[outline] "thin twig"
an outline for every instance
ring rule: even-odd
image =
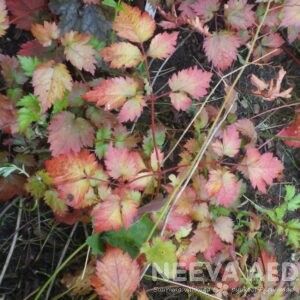
[[[23,206],[24,198],[20,198],[18,213],[16,225],[15,232],[10,249],[7,256],[6,260],[0,275],[0,286],[1,286],[3,279],[10,262],[13,252],[15,248],[18,236],[18,233],[21,221],[22,211]]]
[[[60,257],[59,261],[57,265],[57,268],[59,268],[62,263],[65,256],[70,243],[73,236],[77,228],[78,224],[78,223],[79,222],[75,223],[69,236],[68,240],[67,240],[64,248]],[[49,297],[54,283],[55,277],[54,277],[50,284],[46,294],[45,300],[48,300]]]

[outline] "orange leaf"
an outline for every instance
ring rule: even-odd
[[[102,299],[107,300],[130,300],[133,293],[138,286],[140,279],[140,269],[136,260],[131,259],[128,253],[123,253],[121,249],[117,248],[109,248],[106,252],[100,261],[97,262],[96,270],[96,274],[97,278],[94,282],[94,286],[97,293]]]
[[[127,67],[125,68],[133,67],[137,66],[143,59],[142,53],[140,51],[138,47],[126,42],[121,42],[119,43],[115,43],[110,46],[105,48],[100,51],[100,53],[104,60],[109,63],[111,68],[118,68]]]
[[[211,170],[209,173],[209,179],[206,185],[207,190],[209,194],[217,203],[226,207],[230,206],[238,197],[240,191],[240,187],[239,183],[234,175],[225,169]]]
[[[147,53],[150,57],[155,58],[162,59],[166,58],[172,54],[175,50],[176,46],[176,41],[178,36],[178,32],[174,32],[170,34],[165,32],[155,36],[151,41],[150,46]]]
[[[129,151],[125,148],[114,148],[111,144],[106,152],[105,159],[105,164],[109,174],[112,178],[116,179],[127,180],[134,179],[137,174],[142,170],[145,169],[144,163],[139,153],[134,151]]]
[[[34,94],[39,97],[40,102],[42,107],[42,111],[45,112],[48,108],[52,106],[56,100],[62,98],[66,90],[71,90],[72,86],[72,78],[69,73],[65,65],[60,63],[57,64],[52,60],[45,63],[39,64],[33,74],[32,83],[34,87]]]
[[[97,102],[97,106],[105,105],[105,110],[110,110],[118,108],[124,104],[127,100],[135,97],[137,92],[138,87],[138,83],[129,77],[117,77],[110,79],[101,81],[97,87],[82,96],[85,99],[91,102]]]
[[[130,6],[126,4],[122,4],[123,9],[119,13],[115,20],[112,28],[116,31],[119,36],[128,40],[135,43],[142,43],[146,41],[152,37],[156,26],[154,21],[148,13],[142,13],[139,8]]]
[[[71,62],[74,66],[80,70],[84,70],[94,74],[95,70],[96,59],[97,51],[89,43],[90,35],[86,34],[82,34],[75,31],[67,32],[61,40],[61,42],[64,47],[64,53],[67,60]]]
[[[2,37],[6,32],[6,28],[7,30],[9,26],[9,22],[7,14],[6,4],[5,0],[0,0],[0,37]]]
[[[280,161],[270,153],[265,153],[261,155],[257,149],[250,146],[247,150],[246,155],[238,167],[238,170],[242,172],[246,176],[249,178],[252,185],[255,189],[257,187],[260,192],[266,193],[266,185],[271,185],[275,178],[278,178],[284,167]]]
[[[83,208],[92,205],[97,200],[93,191],[93,185],[99,185],[101,179],[102,180],[106,181],[107,177],[97,162],[94,154],[90,154],[87,150],[84,150],[79,153],[71,153],[68,155],[60,155],[45,162],[46,168],[49,175],[53,178],[53,182],[56,186],[58,191],[59,197],[65,200],[68,205],[74,208]],[[97,178],[99,181],[89,179],[89,177]]]
[[[55,116],[51,121],[49,128],[49,134],[48,141],[50,144],[50,148],[54,157],[60,154],[67,154],[73,151],[78,153],[83,146],[93,146],[93,142],[95,133],[93,128],[90,123],[86,120],[82,118],[76,118],[75,120],[75,115],[67,111],[63,111]]]
[[[54,40],[58,38],[60,32],[56,24],[57,23],[52,23],[45,21],[44,20],[44,24],[32,24],[31,29],[31,31],[33,35],[39,42],[41,44],[45,47],[47,47],[51,45],[52,40]]]
[[[122,198],[118,195],[114,194],[110,194],[104,201],[95,206],[92,212],[94,219],[93,226],[94,224],[94,231],[97,232],[107,231],[112,229],[116,231],[123,227],[126,229],[134,222],[134,218],[137,214],[137,205],[134,201],[123,196]]]

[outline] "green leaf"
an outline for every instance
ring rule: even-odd
[[[36,57],[35,57],[17,56],[19,60],[21,66],[24,71],[25,75],[30,76],[32,76],[34,71],[36,67],[40,62],[38,58]]]
[[[98,255],[104,252],[105,251],[105,247],[103,239],[101,239],[102,233],[95,233],[88,237],[86,241],[87,243],[91,248],[92,254],[94,255]]]
[[[283,223],[283,219],[286,212],[287,208],[286,204],[283,204],[279,206],[275,209],[276,218],[277,222],[281,223],[282,221]]]
[[[154,148],[154,145],[151,131],[149,131],[147,136],[144,138],[143,143],[143,147],[144,151],[147,156],[150,156]],[[163,145],[165,140],[165,130],[163,129],[157,129],[155,135],[156,143],[160,150]]]
[[[106,43],[103,41],[101,41],[94,36],[93,35],[89,41],[89,44],[92,45],[93,48],[98,51],[102,49],[106,46]]]
[[[219,216],[229,216],[230,214],[230,210],[227,208],[220,206],[212,206],[211,208],[210,206],[210,211],[215,219],[216,218]]]
[[[104,5],[111,7],[115,9],[118,7],[118,3],[116,1],[112,0],[103,0],[102,3]]]
[[[288,202],[288,210],[290,211],[294,211],[300,208],[300,194],[297,194],[295,197]]]
[[[35,199],[39,199],[43,197],[45,193],[52,181],[52,180],[47,172],[43,170],[39,170],[35,175],[30,177],[26,185],[26,189]]]
[[[145,253],[146,257],[148,263],[153,263],[158,272],[163,274],[169,278],[174,278],[176,274],[177,264],[176,250],[176,246],[169,240],[164,240],[160,237],[155,237],[152,242],[151,247],[148,242],[142,246],[141,251],[143,253]]]
[[[290,185],[286,185],[285,188],[286,195],[285,196],[284,200],[285,202],[289,202],[293,197],[294,199],[295,193],[296,195],[296,190],[295,186]]]
[[[0,175],[4,177],[8,177],[9,176],[16,171],[19,171],[20,170],[16,165],[8,163],[7,163],[2,167],[0,167]]]
[[[51,208],[54,213],[62,215],[66,213],[68,209],[65,201],[64,200],[59,198],[57,192],[53,190],[48,190],[45,192],[44,199],[46,204]]]
[[[67,108],[68,104],[67,97],[65,96],[60,100],[61,99],[57,99],[54,103],[53,107],[52,114],[56,114],[62,111]]]
[[[20,99],[17,104],[18,107],[22,107],[18,110],[18,117],[19,131],[22,132],[30,126],[32,122],[37,122],[41,120],[41,108],[37,97],[31,94],[29,94]]]
[[[104,238],[110,245],[114,247],[118,247],[130,254],[132,258],[135,258],[139,253],[141,245],[145,242],[154,225],[154,223],[150,220],[148,216],[145,215],[140,219],[136,222],[130,226],[128,230],[122,228],[117,232],[112,230],[104,233]]]
[[[22,96],[23,92],[24,91],[20,88],[10,88],[8,89],[7,90],[7,95],[12,101],[16,103]]]
[[[95,147],[95,151],[97,155],[100,159],[104,156],[108,147],[110,139],[111,139],[111,131],[110,127],[106,127],[98,130],[96,134]]]
[[[286,193],[284,200],[287,204],[287,209],[290,211],[294,211],[300,208],[300,193],[296,195],[296,190],[295,186],[289,185],[287,185],[286,187],[285,185]]]
[[[293,219],[286,223],[285,235],[286,233],[288,240],[288,242],[289,244],[296,249],[298,249],[300,245],[300,223],[297,219]]]

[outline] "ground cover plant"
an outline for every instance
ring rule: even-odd
[[[293,299],[300,291],[299,149],[300,145],[299,57],[300,6],[297,0],[258,1],[228,0],[151,1],[157,13],[153,15],[143,11],[144,3],[107,0],[36,0],[24,1],[0,0],[1,88],[0,101],[1,153],[0,179],[1,265],[0,279],[1,293],[8,299],[161,299]]]

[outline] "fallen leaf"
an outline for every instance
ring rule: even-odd
[[[265,100],[272,101],[276,99],[277,98],[290,98],[291,96],[291,92],[293,89],[292,87],[287,89],[288,90],[281,91],[281,85],[286,72],[283,68],[281,68],[278,73],[276,80],[272,79],[269,83],[267,83],[259,78],[253,74],[252,73],[250,79],[252,84],[256,87],[256,90],[252,90],[252,92],[256,95],[260,96]]]

